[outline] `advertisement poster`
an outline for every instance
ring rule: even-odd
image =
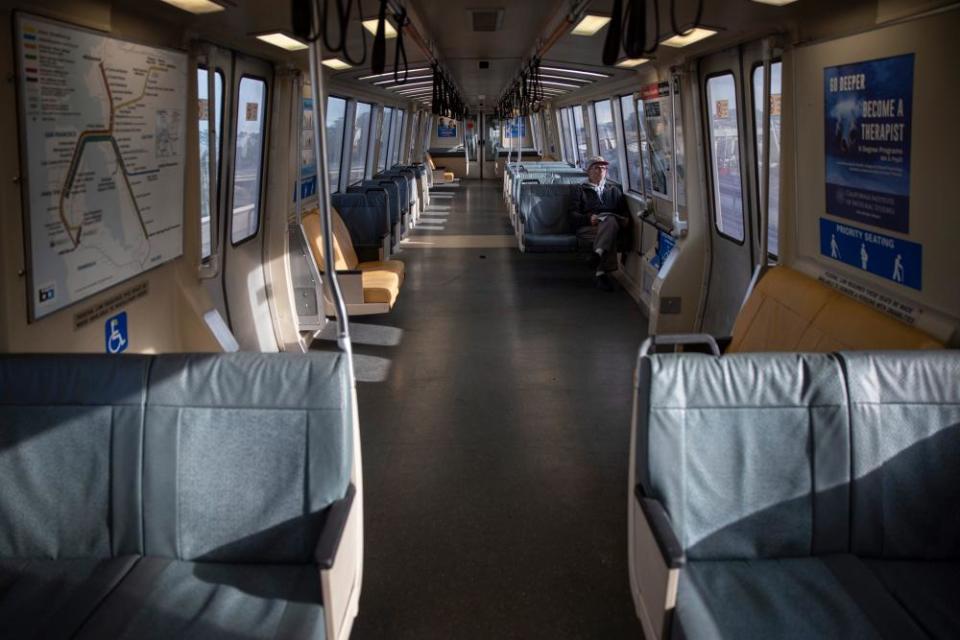
[[[440,138],[457,138],[457,130],[456,125],[447,125],[439,124],[437,128],[437,136]]]
[[[826,210],[828,214],[902,233],[909,233],[910,151],[914,54],[824,68],[825,124]]]
[[[311,98],[303,98],[302,104],[303,114],[301,146],[301,199],[309,198],[317,193],[317,166],[314,148],[314,141],[313,102]]]
[[[505,126],[505,138],[523,138],[526,134],[524,120],[519,122],[511,122]]]

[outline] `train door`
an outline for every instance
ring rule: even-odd
[[[743,55],[739,48],[707,57],[700,61],[699,75],[704,133],[710,212],[711,259],[709,283],[702,330],[715,335],[729,335],[751,280],[754,256],[754,227],[750,222],[754,217],[756,199],[751,197],[753,148],[746,143],[752,128],[748,128],[747,117],[752,111],[744,100]]]
[[[464,142],[467,161],[466,179],[482,179],[482,162],[480,156],[480,150],[481,141],[479,124],[482,116],[478,115],[472,115],[465,118],[463,125],[464,129]]]
[[[269,63],[210,46],[207,52],[205,69],[215,69],[214,98],[210,103],[222,124],[216,124],[219,149],[216,160],[217,186],[212,215],[207,216],[203,251],[209,253],[202,272],[206,287],[220,314],[225,318],[241,349],[253,351],[276,351],[278,347],[268,303],[265,277],[263,269],[266,169],[269,129],[269,109],[274,71]],[[206,179],[202,196],[209,199],[210,180]],[[198,72],[198,87],[207,77],[204,68]],[[210,92],[199,87],[200,100]]]
[[[487,114],[482,114],[482,120],[481,131],[483,132],[482,151],[482,159],[481,176],[487,179],[491,179],[497,176],[497,163],[499,159],[501,136],[500,122],[498,118]]]

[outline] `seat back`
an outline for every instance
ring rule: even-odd
[[[359,261],[351,240],[349,231],[336,209],[331,209],[331,219],[334,235],[333,242],[335,270],[343,271],[356,269]],[[301,222],[318,267],[322,273],[325,269],[323,238],[323,232],[318,210],[313,209],[302,216]]]
[[[840,354],[848,378],[853,449],[852,512],[852,543],[854,554],[894,559],[932,560],[960,559],[960,394],[960,355],[955,351],[937,352],[847,352]]]
[[[347,228],[354,247],[361,246],[379,246],[385,234],[389,232],[387,217],[385,192],[380,191],[331,194],[331,203],[340,214],[343,221]]]
[[[761,278],[738,315],[734,325],[732,340],[727,352],[794,351],[818,352],[873,349],[943,349],[943,343],[922,332],[849,297],[816,280],[784,266],[779,266],[771,269]]]
[[[4,355],[0,360],[0,558],[48,558],[107,557],[141,553],[139,484],[141,475],[141,448],[148,356],[109,357],[101,355]]]
[[[297,563],[311,562],[327,507],[345,495],[349,485],[352,460],[352,389],[344,355],[337,353],[280,354],[233,353],[210,355],[166,355],[156,357],[150,372],[144,440],[144,546],[147,554],[180,559],[224,562]]]
[[[530,235],[536,234],[553,235],[565,235],[573,233],[569,220],[570,194],[569,188],[565,186],[532,184],[526,184],[524,188],[520,207],[520,211],[524,221],[524,233]]]
[[[646,356],[639,361],[634,432],[635,478],[647,496],[662,502],[687,556],[692,559],[746,559],[799,556],[846,551],[849,545],[849,417],[838,359],[826,354],[741,354],[716,357],[690,353]]]

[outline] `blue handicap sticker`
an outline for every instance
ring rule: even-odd
[[[108,319],[105,324],[105,342],[106,352],[112,354],[121,353],[127,349],[129,342],[127,330],[127,312],[120,312],[122,313]]]
[[[820,250],[822,255],[873,274],[904,286],[922,290],[922,248],[920,244],[820,218]]]

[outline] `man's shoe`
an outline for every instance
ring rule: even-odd
[[[615,291],[615,285],[611,278],[608,274],[604,273],[603,274],[597,275],[595,279],[595,284],[596,288],[606,291]]]

